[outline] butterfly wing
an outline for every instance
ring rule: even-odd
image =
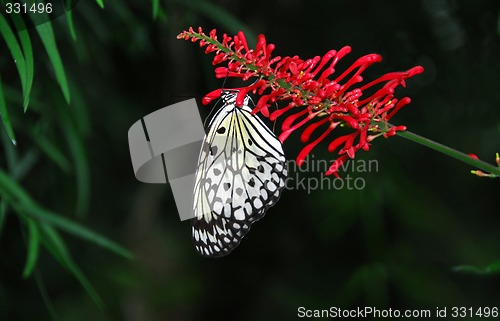
[[[253,223],[263,217],[268,208],[275,204],[279,198],[284,187],[287,174],[286,162],[281,144],[276,137],[256,115],[251,114],[251,110],[246,103],[242,108],[235,106],[235,94],[228,99],[226,95],[224,107],[220,109],[211,122],[200,153],[194,191],[194,207],[195,216],[192,220],[193,241],[196,249],[202,256],[215,257],[227,255],[238,245]]]

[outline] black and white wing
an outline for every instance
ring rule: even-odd
[[[237,107],[235,103],[237,92],[225,91],[222,96],[224,105],[213,118],[200,152],[197,171],[195,176],[194,201],[193,207],[195,216],[192,220],[193,245],[202,256],[211,257],[220,257],[228,254],[237,247],[254,222],[263,217],[268,208],[277,202],[284,188],[287,175],[286,161],[280,141],[258,117],[250,112],[247,95],[243,107]]]

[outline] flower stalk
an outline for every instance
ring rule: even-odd
[[[447,155],[459,160],[481,170],[472,170],[471,173],[478,176],[483,177],[488,177],[495,178],[500,177],[500,161],[497,161],[498,167],[496,167],[488,163],[483,161],[472,155],[469,155],[439,143],[406,130],[398,132],[397,135],[404,138],[430,148]],[[496,159],[498,159],[498,152],[496,155]]]

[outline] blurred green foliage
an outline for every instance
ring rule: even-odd
[[[340,62],[337,70],[343,70],[359,56],[373,52],[382,54],[385,61],[366,70],[367,81],[392,70],[405,70],[420,63],[427,71],[408,81],[408,86],[396,94],[412,96],[412,102],[392,120],[422,135],[492,162],[500,144],[500,64],[499,7],[495,0],[469,2],[437,1],[266,1],[127,1],[80,1],[68,15],[31,29],[24,29],[22,20],[0,14],[0,112],[2,120],[0,166],[0,320],[288,320],[297,318],[297,308],[321,309],[363,306],[434,309],[439,306],[498,306],[500,242],[497,181],[470,176],[468,166],[398,137],[376,141],[368,153],[358,153],[362,160],[378,160],[378,171],[343,173],[366,180],[363,190],[289,190],[230,256],[215,260],[200,259],[192,247],[189,223],[179,221],[169,185],[144,185],[134,179],[127,144],[127,129],[139,118],[159,108],[190,97],[199,98],[222,84],[214,78],[210,59],[198,47],[174,37],[189,26],[233,34],[242,29],[252,43],[259,32],[277,46],[276,55],[299,55],[306,59],[349,44],[353,52]],[[293,160],[302,146],[297,134],[288,139],[284,146],[287,157]],[[324,146],[315,152],[315,159],[333,159]],[[295,178],[319,178],[321,173],[290,173]],[[205,117],[211,107],[199,110]]]

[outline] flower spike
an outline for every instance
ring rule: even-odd
[[[389,126],[388,121],[403,107],[409,104],[411,100],[407,96],[400,99],[394,97],[394,90],[400,86],[405,87],[406,80],[424,71],[423,67],[417,66],[406,71],[388,73],[364,84],[362,73],[370,66],[381,61],[382,57],[377,54],[368,54],[358,59],[346,70],[339,73],[335,68],[338,62],[351,52],[351,47],[346,46],[337,51],[330,50],[320,57],[304,60],[297,56],[271,57],[276,45],[268,43],[264,35],[259,35],[254,49],[250,48],[243,32],[239,32],[232,38],[224,34],[220,42],[214,28],[207,36],[200,27],[197,32],[190,28],[179,34],[177,38],[199,43],[200,47],[206,47],[205,53],[214,53],[213,65],[226,65],[215,68],[215,77],[220,78],[240,78],[244,80],[252,80],[252,85],[234,89],[240,90],[236,102],[238,106],[242,105],[246,94],[250,92],[261,95],[253,111],[274,120],[288,112],[293,113],[285,118],[279,139],[283,142],[295,131],[307,124],[301,136],[302,142],[308,142],[313,132],[321,132],[320,136],[304,147],[297,157],[297,163],[302,163],[311,151],[338,126],[352,129],[352,133],[335,138],[328,146],[329,152],[336,152],[339,156],[325,174],[338,176],[338,170],[348,158],[354,158],[357,151],[361,149],[369,151],[370,142],[379,137],[389,138],[399,131],[406,131],[406,126]],[[202,101],[206,105],[220,96],[222,90],[218,89],[206,95]],[[269,112],[268,108],[277,101],[287,102],[286,107]]]

